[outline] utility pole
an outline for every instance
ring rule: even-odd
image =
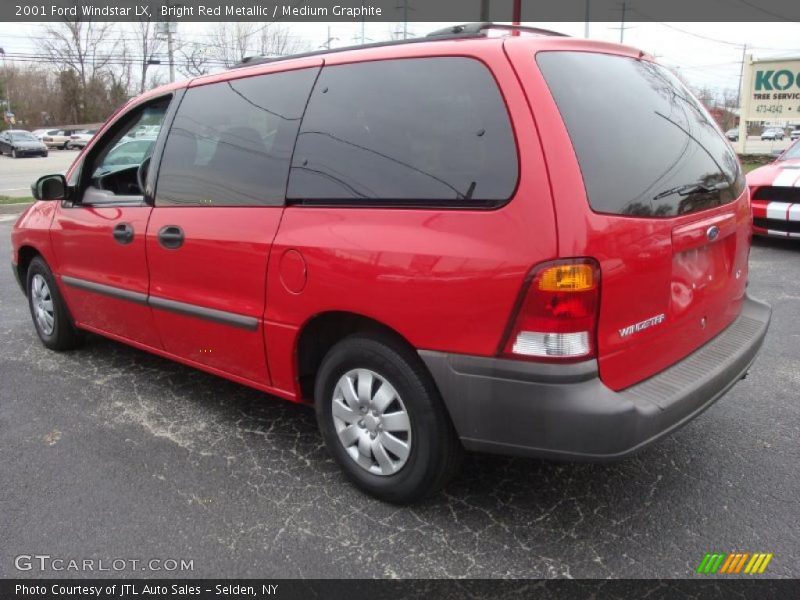
[[[321,46],[330,51],[331,45],[331,43],[334,41],[339,39],[331,36],[331,28],[329,25],[327,28],[327,39],[323,46]]]
[[[585,0],[585,24],[584,37],[588,39],[589,38],[590,18],[590,0]]]
[[[414,8],[409,6],[409,0],[402,0],[402,4],[400,4],[400,0],[398,0],[398,4],[396,5],[395,10],[402,10],[403,14],[403,18],[402,39],[404,40],[408,39],[408,19],[409,11],[415,10]],[[399,27],[393,35],[397,36],[399,39],[400,33]]]
[[[167,43],[167,47],[169,67],[170,81],[171,83],[175,81],[174,54],[173,35],[176,24],[168,21],[159,22],[159,29],[158,27],[159,36],[165,36]],[[148,64],[158,64],[160,63],[148,62]],[[148,57],[144,57],[145,60],[148,60]]]
[[[740,74],[739,90],[737,94],[739,115],[738,136],[739,152],[745,155],[748,130],[746,117],[749,115],[752,96],[749,92],[743,95],[743,89],[751,90],[753,83],[752,81],[753,71],[752,67],[753,59],[752,55],[746,55],[746,45],[743,45],[743,49],[742,68]],[[745,68],[746,64],[748,68],[745,73]]]
[[[174,55],[173,38],[173,22],[166,22],[167,45],[169,65],[170,83],[174,83],[175,79]]]
[[[480,22],[490,22],[489,1],[491,0],[481,0],[480,11]]]
[[[0,47],[0,54],[3,58],[3,70],[5,77],[5,107],[3,113],[3,118],[5,121],[5,114],[11,112],[10,95],[10,91],[8,71],[6,61],[6,54],[4,48]]]
[[[747,48],[747,44],[743,44],[742,51],[742,56],[741,60],[739,80],[737,94],[737,107],[741,107],[741,91],[744,68]]]
[[[628,7],[628,1],[619,2],[621,14],[621,19],[619,28],[610,28],[613,29],[620,29],[620,43],[624,43],[624,31],[631,27],[625,26]],[[588,1],[587,6],[588,8]],[[588,29],[588,22],[587,27]]]

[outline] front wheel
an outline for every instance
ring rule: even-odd
[[[44,260],[40,257],[36,257],[31,261],[27,272],[26,287],[30,310],[37,333],[45,346],[53,350],[66,350],[74,348],[80,344],[81,336],[70,321],[65,304],[56,285],[54,277]]]
[[[19,158],[16,148],[12,148],[11,155],[14,159]]]
[[[458,438],[432,379],[415,352],[391,337],[382,335],[353,335],[336,344],[324,358],[316,379],[315,398],[317,421],[328,449],[350,480],[363,491],[382,500],[399,504],[414,502],[436,491],[445,485],[457,469],[462,452]]]

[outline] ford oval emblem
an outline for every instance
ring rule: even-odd
[[[707,239],[710,241],[714,241],[719,235],[720,229],[716,226],[712,226],[707,229],[706,235],[707,233]]]

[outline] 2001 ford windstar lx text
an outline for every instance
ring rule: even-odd
[[[351,480],[368,493],[392,502],[410,502],[441,487],[456,468],[462,449],[579,460],[619,458],[641,448],[698,415],[745,375],[765,336],[771,309],[746,295],[751,228],[749,198],[737,157],[704,108],[671,73],[634,48],[531,32],[518,36],[489,36],[487,24],[456,27],[423,40],[254,62],[229,71],[159,88],[132,100],[114,114],[64,175],[45,176],[35,184],[36,202],[13,228],[13,268],[26,292],[37,333],[48,348],[74,348],[85,329],[297,402],[314,403],[326,445]],[[152,140],[114,152],[127,133],[144,126],[155,132]]]

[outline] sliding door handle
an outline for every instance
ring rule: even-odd
[[[173,225],[166,225],[159,230],[158,235],[158,239],[161,246],[167,249],[176,249],[182,246],[184,239],[184,232],[180,227]]]

